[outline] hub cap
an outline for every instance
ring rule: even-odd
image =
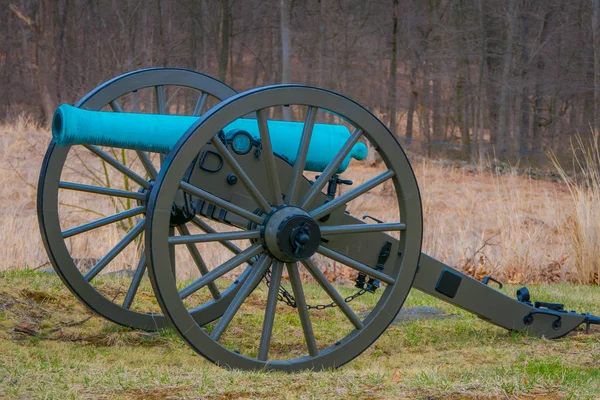
[[[286,206],[275,211],[268,220],[263,231],[263,237],[268,251],[277,259],[284,262],[292,262],[304,260],[309,258],[316,253],[321,241],[321,233],[318,224],[311,218],[309,214],[300,208],[291,206]]]

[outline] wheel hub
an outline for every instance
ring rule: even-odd
[[[263,237],[267,250],[277,259],[284,262],[294,262],[303,260],[311,257],[317,250],[320,244],[321,238],[321,234],[319,226],[311,217],[308,213],[297,207],[287,206],[277,210],[271,215],[266,224],[263,231]]]

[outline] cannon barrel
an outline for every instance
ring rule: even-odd
[[[200,117],[188,116],[90,111],[62,104],[55,113],[52,124],[53,139],[60,147],[78,144],[97,145],[163,153],[168,153],[189,128]],[[348,130],[344,125],[326,124],[315,124],[308,151],[305,170],[321,172],[341,148],[350,135]],[[269,120],[268,125],[274,153],[292,163],[295,161],[296,156],[305,123],[287,121]],[[261,142],[257,121],[249,118],[240,118],[223,128],[224,138],[229,139],[241,131],[247,133],[255,143]],[[367,149],[364,143],[357,143],[336,172],[341,173],[347,168],[351,158],[362,160],[367,157]]]

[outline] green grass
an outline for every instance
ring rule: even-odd
[[[575,399],[600,397],[600,329],[596,327],[589,335],[580,330],[562,339],[551,341],[510,333],[486,323],[463,311],[415,291],[410,296],[405,306],[428,305],[458,316],[450,319],[416,321],[389,328],[377,342],[351,363],[335,371],[298,373],[294,374],[229,371],[217,367],[197,355],[170,330],[157,333],[140,332],[120,327],[91,315],[70,293],[55,276],[25,270],[0,273],[0,398],[94,399],[103,398],[141,399],[194,398],[236,399],[241,398],[414,398],[435,399],[482,398]],[[568,285],[530,286],[534,299],[566,303],[567,308],[600,314],[600,288]],[[335,332],[344,321],[337,311],[310,312],[324,332],[317,340],[325,340],[328,332]],[[246,331],[259,333],[263,313],[257,302],[251,302],[239,317]],[[291,333],[288,337],[297,337],[298,323],[293,310],[278,316],[284,319]],[[293,349],[293,340],[274,343],[274,352]],[[356,300],[355,310],[368,307],[375,299],[364,296]],[[223,339],[243,347],[248,344],[231,335]],[[319,292],[308,284],[307,297]],[[352,288],[340,288],[344,292],[352,293]],[[29,335],[17,331],[30,329]],[[150,291],[149,287],[141,287],[142,292]]]

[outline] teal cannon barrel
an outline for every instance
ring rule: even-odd
[[[80,144],[96,145],[164,153],[170,152],[180,138],[199,117],[187,116],[107,112],[85,110],[67,105],[61,105],[55,113],[52,124],[53,140],[60,146]],[[310,171],[321,172],[341,148],[351,134],[344,125],[324,124],[315,124],[308,151],[305,169]],[[268,125],[274,153],[292,163],[295,161],[302,134],[304,124],[300,122],[269,120]],[[243,118],[233,121],[223,131],[225,139],[231,142],[234,151],[243,152],[245,146],[252,142],[261,142],[256,119]],[[364,160],[367,155],[367,149],[364,143],[357,143],[336,172],[341,173],[348,167],[351,159]]]

